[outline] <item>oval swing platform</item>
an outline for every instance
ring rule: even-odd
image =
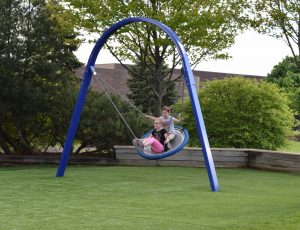
[[[175,137],[170,143],[170,150],[167,151],[162,153],[153,153],[151,150],[151,146],[149,146],[145,147],[143,151],[138,151],[137,149],[137,153],[142,157],[149,160],[156,160],[168,157],[173,155],[177,153],[182,150],[187,143],[189,139],[189,135],[187,130],[184,128],[179,126],[175,126],[175,133],[176,133]],[[146,138],[150,136],[153,130],[154,129],[152,129],[142,137],[142,139]]]

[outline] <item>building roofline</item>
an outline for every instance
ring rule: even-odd
[[[213,71],[197,70],[193,70],[193,72],[195,75],[203,73],[218,75],[222,75],[231,76],[229,75],[236,76],[243,76],[251,78],[251,77],[264,78],[267,76],[259,75],[244,74],[238,73],[233,73],[219,72]],[[116,69],[120,67],[123,68],[123,66],[119,63],[106,63],[104,64],[95,64],[95,66],[96,68],[111,69],[111,70]],[[177,72],[177,71],[181,71],[181,70],[177,68],[173,69]],[[125,64],[129,66],[134,65],[132,64]]]

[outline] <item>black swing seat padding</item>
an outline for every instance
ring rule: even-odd
[[[175,134],[176,134],[174,139],[170,141],[170,148],[168,151],[161,153],[153,153],[151,150],[151,146],[144,147],[143,151],[141,151],[137,150],[137,153],[142,157],[149,160],[156,160],[168,157],[177,153],[182,150],[187,143],[189,139],[189,135],[187,130],[184,128],[179,126],[175,126]],[[153,130],[154,129],[152,129],[142,137],[142,139],[146,138],[150,136]]]

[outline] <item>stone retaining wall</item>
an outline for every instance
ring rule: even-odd
[[[24,156],[4,155],[0,155],[0,165],[10,166],[11,165],[17,165],[38,164],[54,164],[58,165],[59,163],[60,156],[55,155],[53,156]],[[116,159],[97,157],[70,157],[68,163],[68,164],[83,165],[113,165],[117,164],[117,160]]]
[[[180,152],[170,157],[158,160],[147,160],[137,155],[134,148],[130,146],[115,146],[116,152],[116,157],[119,163],[119,164],[130,165],[145,165],[178,166],[189,166],[198,167],[196,166],[204,167],[205,165],[203,156],[201,150],[198,148],[185,148]],[[248,155],[243,150],[231,149],[214,149],[212,152],[213,157],[216,167],[248,167]]]
[[[280,171],[295,172],[300,172],[300,154],[262,150],[250,149],[233,149],[213,148],[212,153],[213,159],[216,167],[231,168],[246,167],[260,169],[264,169]],[[152,166],[178,166],[201,167],[205,167],[205,164],[201,148],[185,148],[179,153],[167,158],[158,160],[147,160],[137,155],[135,149],[131,146],[115,146],[116,152],[116,159],[97,157],[70,157],[68,164],[100,165],[129,165]],[[54,164],[58,165],[60,157],[56,155],[50,156],[16,156],[0,155],[0,165],[38,164]]]
[[[236,149],[214,148],[213,147],[212,152],[213,159],[216,167],[232,168],[241,167],[247,167],[251,168],[293,172],[300,172],[300,154],[283,152],[272,151],[252,149]],[[137,155],[134,148],[130,146],[115,146],[116,152],[116,157],[118,161],[118,164],[127,165],[146,165],[153,166],[151,165],[172,166],[181,166],[204,167],[205,164],[201,148],[185,148],[179,153],[170,157],[153,161],[144,159]]]
[[[300,172],[300,153],[282,153],[273,151],[255,150],[247,151],[247,150],[244,152],[248,154],[248,167],[253,168],[262,169],[266,169],[279,171],[296,172]]]

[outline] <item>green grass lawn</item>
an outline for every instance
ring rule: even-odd
[[[50,166],[33,166],[31,167],[16,167],[0,168],[0,230],[9,230],[60,229],[64,230],[73,229],[130,229],[153,229],[157,230],[164,229],[231,229],[282,229],[287,230],[300,229],[300,174],[272,172],[247,169],[217,169],[221,192],[211,192],[205,169],[177,167],[100,167],[77,166],[69,167],[64,178],[55,178],[56,167]]]
[[[289,152],[300,153],[300,142],[298,141],[290,141],[288,146],[286,146],[286,147],[279,150],[280,151],[285,151]]]

